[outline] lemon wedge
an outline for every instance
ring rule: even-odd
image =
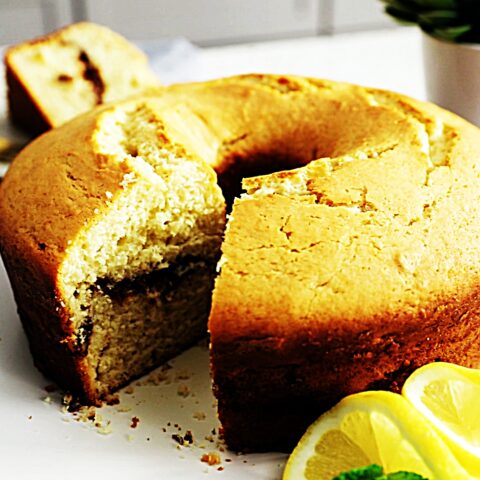
[[[471,369],[452,364],[439,362],[426,365],[415,371],[407,380],[401,393],[414,405],[414,407],[429,420],[463,466],[476,478],[480,478],[480,370]]]
[[[353,468],[376,464],[384,468],[385,474],[402,470],[416,473],[431,480],[471,480],[471,478],[459,464],[453,454],[431,427],[426,419],[401,395],[382,391],[356,393],[345,398],[310,426],[289,458],[283,476],[283,480],[331,480],[334,476]]]

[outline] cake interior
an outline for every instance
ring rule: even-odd
[[[96,389],[102,394],[126,384],[133,378],[138,377],[172,357],[201,338],[205,334],[206,322],[210,307],[210,296],[213,288],[214,262],[197,259],[185,260],[181,259],[166,268],[151,271],[138,277],[117,282],[101,279],[89,288],[89,305],[80,307],[88,309],[89,314],[77,328],[77,350],[80,355],[87,353],[90,367],[95,371]]]
[[[59,275],[67,303],[73,334],[73,349],[82,361],[87,374],[86,400],[96,402],[110,392],[148,371],[189,346],[204,335],[210,304],[210,297],[224,224],[223,199],[212,170],[197,160],[191,159],[179,148],[168,143],[161,122],[146,105],[127,110],[120,108],[102,118],[95,140],[99,154],[108,157],[108,162],[119,162],[126,172],[119,193],[106,192],[106,208],[97,214],[98,219],[84,229],[69,247]]]
[[[28,131],[32,129],[30,116],[34,115],[44,122],[34,133],[62,124],[80,114],[88,111],[97,105],[121,99],[139,92],[147,87],[156,85],[158,81],[148,66],[146,57],[123,38],[107,29],[93,24],[82,22],[38,40],[15,47],[7,53],[7,80],[10,87],[8,93],[13,120]],[[21,115],[24,108],[29,108],[29,116]],[[125,68],[126,58],[129,68]]]

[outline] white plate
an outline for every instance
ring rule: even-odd
[[[96,409],[97,417],[105,428],[95,426],[93,420],[82,421],[83,417],[64,411],[61,392],[47,392],[44,388],[52,383],[42,376],[33,365],[27,342],[18,317],[11,289],[3,264],[0,259],[0,479],[83,479],[102,479],[106,478],[144,480],[221,478],[228,479],[272,480],[281,478],[286,456],[278,453],[255,455],[238,455],[223,449],[218,437],[218,422],[208,369],[208,349],[205,342],[171,361],[172,368],[164,372],[165,380],[156,385],[146,385],[161,369],[139,382],[144,385],[133,384],[133,394],[127,388],[120,392],[120,404]],[[4,84],[0,71],[0,135],[21,141],[22,137],[7,122],[5,113]],[[189,446],[180,446],[171,436],[175,434],[184,436],[187,430],[192,431],[194,442]],[[211,466],[201,461],[201,457],[211,452],[218,454],[222,460],[220,464]],[[132,417],[137,417],[139,422],[136,428],[132,428]]]

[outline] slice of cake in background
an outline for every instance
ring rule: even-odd
[[[159,83],[149,65],[146,55],[123,37],[105,27],[92,23],[82,22],[74,24],[45,36],[11,47],[5,54],[6,77],[8,86],[8,101],[10,117],[13,123],[32,134],[37,135],[101,104],[127,97]]]

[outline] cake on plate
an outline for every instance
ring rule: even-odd
[[[347,394],[369,389],[398,389],[413,368],[439,359],[473,367],[479,366],[480,182],[480,131],[462,119],[435,106],[394,93],[329,81],[277,75],[248,75],[200,83],[176,85],[84,115],[36,140],[15,159],[0,190],[0,247],[37,366],[66,387],[93,403],[187,346],[204,332],[209,314],[212,377],[225,439],[236,450],[289,450],[312,420]],[[209,313],[215,265],[220,254],[225,206],[230,209]],[[216,186],[214,170],[224,194]]]

